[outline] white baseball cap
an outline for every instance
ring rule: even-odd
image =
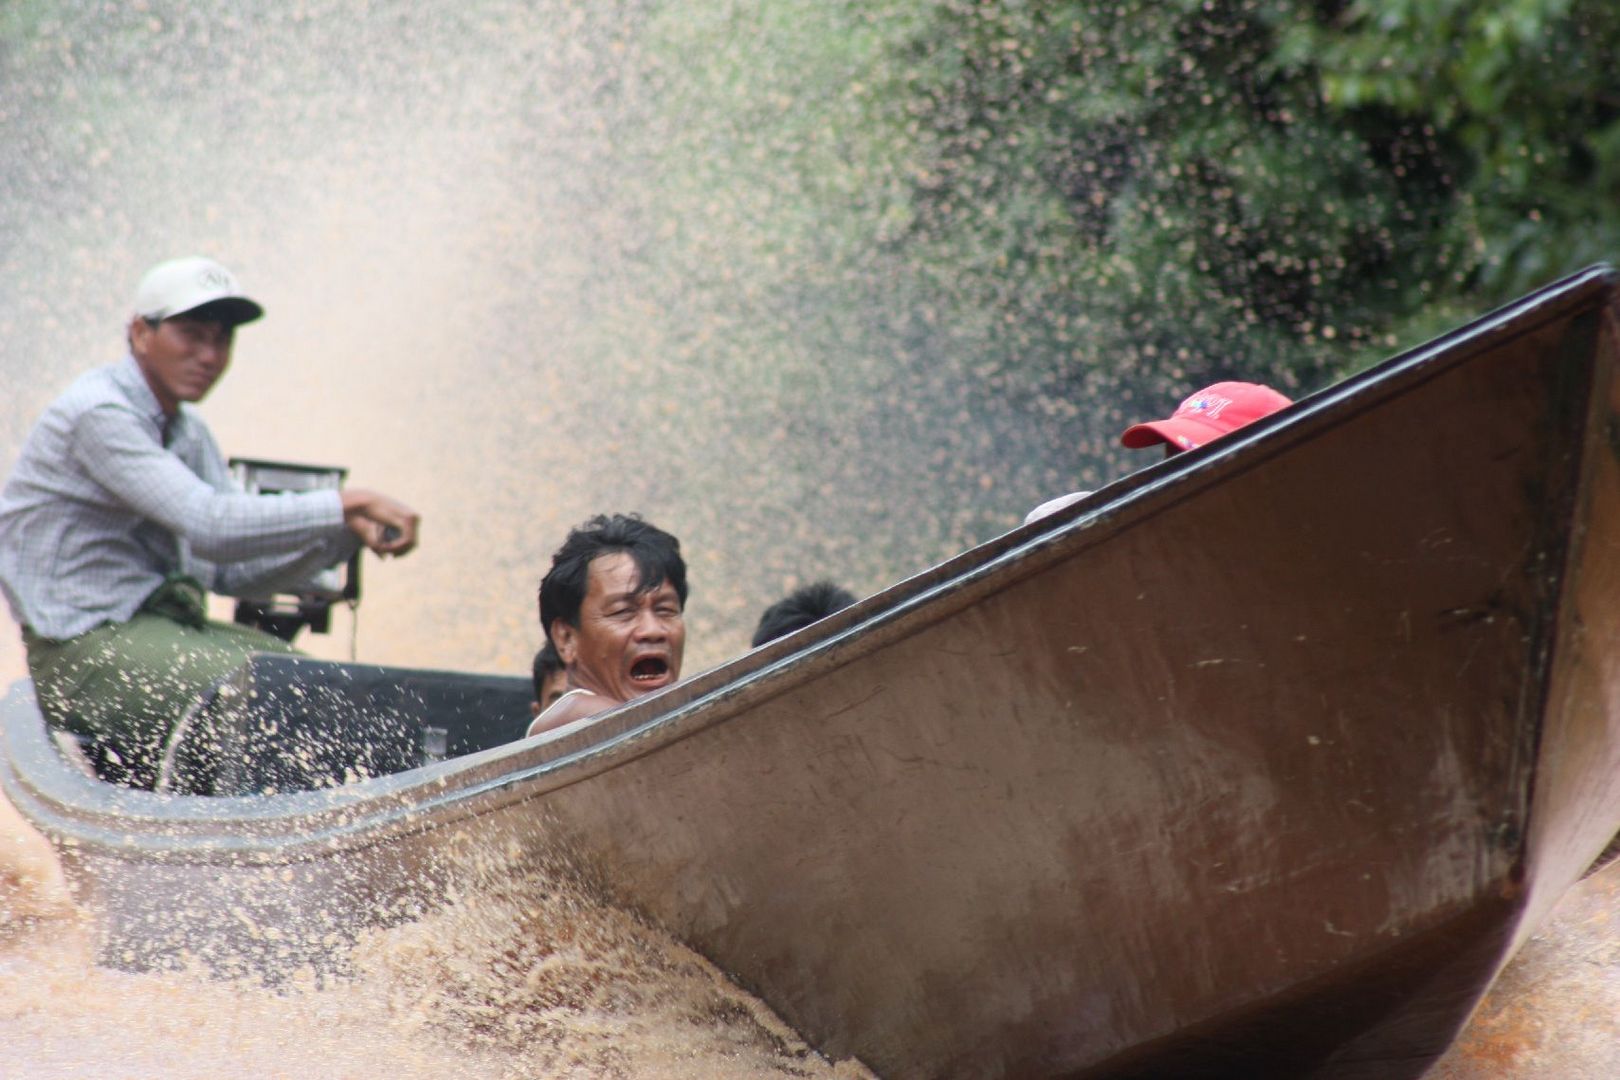
[[[262,316],[264,310],[258,303],[243,295],[236,277],[219,263],[206,257],[194,256],[163,261],[149,269],[138,286],[135,301],[135,314],[149,320],[162,320],[189,312],[205,305],[212,305],[210,313],[234,325],[252,321]]]

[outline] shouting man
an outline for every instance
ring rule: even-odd
[[[565,664],[570,691],[540,714],[528,728],[529,736],[608,710],[631,699],[671,685],[679,679],[684,643],[683,611],[687,595],[686,567],[676,538],[633,515],[598,516],[570,531],[540,586],[539,605],[541,625]]]

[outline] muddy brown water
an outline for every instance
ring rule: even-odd
[[[222,1076],[356,1078],[668,1077],[673,1078],[870,1077],[857,1061],[825,1061],[760,1002],[735,987],[710,964],[663,933],[594,900],[561,876],[534,886],[537,870],[515,871],[510,885],[460,897],[415,923],[375,932],[357,946],[353,974],[341,979],[298,979],[275,990],[188,973],[139,974],[113,970],[93,963],[94,913],[78,907],[51,848],[8,804],[0,803],[0,1077],[36,1078],[140,1077],[211,1078]]]
[[[1620,861],[1615,861],[1570,888],[1546,922],[1521,949],[1476,1010],[1471,1021],[1449,1053],[1427,1074],[1428,1080],[1608,1080],[1620,1074]]]

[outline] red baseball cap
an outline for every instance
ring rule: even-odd
[[[1220,382],[1199,390],[1184,400],[1168,419],[1134,424],[1121,434],[1121,443],[1126,447],[1136,449],[1148,447],[1158,443],[1168,443],[1180,450],[1191,450],[1292,404],[1288,397],[1264,385],[1242,382]]]

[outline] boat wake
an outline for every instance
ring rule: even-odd
[[[72,900],[50,847],[0,799],[0,1037],[6,1074],[49,1080],[120,1074],[208,1080],[224,1075],[412,1080],[524,1077],[823,1077],[852,1080],[872,1075],[853,1061],[829,1064],[758,1000],[736,988],[713,965],[623,910],[602,903],[562,865],[521,864],[484,852],[469,859],[441,905],[412,921],[365,933],[341,975],[297,970],[272,988],[254,979],[221,980],[208,975],[199,956],[173,971],[134,973],[96,965],[95,919]]]

